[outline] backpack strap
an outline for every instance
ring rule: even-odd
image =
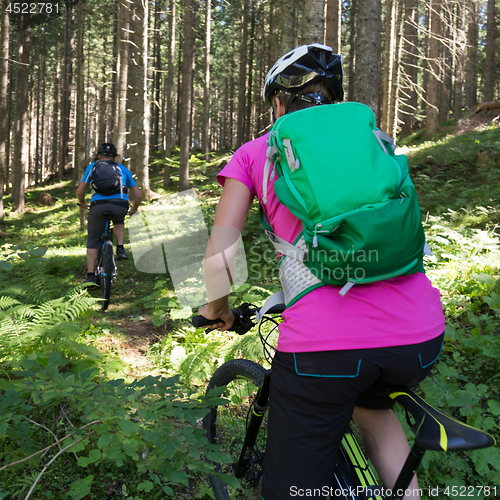
[[[264,167],[263,184],[263,204],[267,204],[267,190],[269,174],[271,167],[275,160],[275,155],[279,152],[275,145],[273,145],[268,147],[266,154],[267,156],[266,162]],[[274,169],[273,169],[270,180],[274,180]]]
[[[278,290],[280,291],[276,292],[268,298],[261,308],[256,314],[256,320],[259,324],[263,317],[270,309],[276,305],[284,303],[285,299],[285,295],[283,290]]]
[[[276,235],[271,231],[266,229],[265,232],[268,236],[272,244],[277,251],[285,256],[290,257],[301,262],[305,261],[307,257],[307,250],[302,250],[298,248],[294,245],[281,238]]]
[[[305,262],[307,255],[307,251],[298,248],[294,245],[283,239],[279,237],[273,232],[269,219],[267,215],[264,211],[262,205],[259,206],[259,215],[261,223],[265,226],[265,232],[275,249],[280,253],[286,256],[288,256],[300,261],[301,262]]]
[[[379,143],[385,153],[389,155],[390,154],[385,145],[386,144],[390,146],[392,150],[391,152],[392,154],[393,155],[396,148],[396,144],[394,138],[390,138],[387,134],[380,130],[376,129],[372,131],[375,137]]]

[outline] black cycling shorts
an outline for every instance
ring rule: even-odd
[[[393,385],[411,387],[417,384],[427,376],[441,352],[444,334],[427,342],[403,346],[369,349],[298,353],[277,352],[272,363],[268,431],[262,487],[262,499],[267,500],[283,500],[297,497],[298,491],[327,489],[332,483],[337,452],[343,435],[350,421],[355,405],[371,409],[390,409],[395,402],[388,396],[387,387]]]
[[[117,215],[112,218],[114,225],[124,224],[124,219],[128,211],[129,207],[128,201],[117,199],[112,199],[108,200],[101,200],[91,203],[88,216],[88,233],[87,248],[94,249],[98,249],[101,245],[101,240],[105,227],[106,219],[103,215],[103,212],[113,212]]]

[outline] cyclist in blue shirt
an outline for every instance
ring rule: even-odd
[[[112,218],[117,245],[116,256],[118,260],[128,259],[128,255],[123,246],[125,234],[124,218],[127,213],[132,216],[137,210],[141,201],[141,194],[131,173],[126,167],[115,162],[117,151],[115,146],[109,142],[99,145],[97,159],[102,163],[107,172],[116,172],[119,185],[110,195],[97,192],[98,188],[93,180],[95,162],[91,163],[86,169],[76,193],[79,201],[79,205],[85,209],[89,207],[85,200],[86,187],[90,184],[92,189],[88,221],[87,260],[88,272],[85,283],[96,283],[95,266],[101,241],[101,237],[105,228],[106,219],[102,213],[108,211],[117,214]],[[132,196],[133,207],[129,210],[129,199],[127,194],[129,189]],[[113,167],[117,166],[119,172]]]

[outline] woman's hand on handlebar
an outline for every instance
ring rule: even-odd
[[[222,308],[217,310],[210,305],[212,304],[207,304],[198,310],[198,315],[202,316],[208,320],[220,320],[212,324],[207,325],[209,328],[216,329],[223,331],[229,330],[233,325],[234,320],[234,316],[229,307],[229,303],[228,305]]]

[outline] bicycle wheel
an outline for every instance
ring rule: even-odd
[[[102,257],[102,267],[103,269],[101,277],[102,306],[103,311],[107,309],[109,305],[110,300],[112,280],[114,271],[114,265],[113,246],[111,241],[107,241],[104,245]]]
[[[216,371],[210,380],[207,391],[215,387],[227,386],[223,397],[230,400],[229,404],[212,408],[203,421],[203,426],[210,442],[221,446],[223,451],[232,457],[235,465],[239,458],[246,431],[247,418],[253,407],[252,404],[259,388],[263,382],[266,371],[263,367],[249,360],[240,359],[227,362]],[[215,475],[210,475],[210,481],[216,500],[246,499],[251,500],[261,500],[260,489],[265,447],[267,435],[267,422],[264,417],[253,452],[251,466],[247,471],[244,478],[240,479],[242,490],[238,490],[231,488]],[[234,469],[233,464],[222,464],[216,463],[216,471],[223,474],[234,475]]]

